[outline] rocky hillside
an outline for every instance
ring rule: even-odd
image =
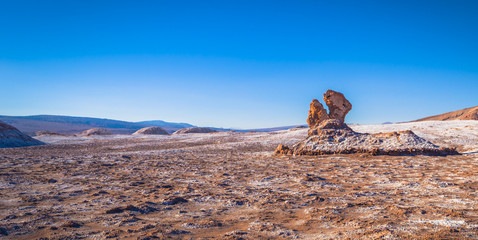
[[[414,121],[439,121],[460,120],[478,120],[478,106],[473,107],[455,111],[446,113],[428,117],[416,120]]]
[[[40,145],[44,145],[44,143],[38,140],[34,139],[29,136],[24,134],[14,127],[9,125],[2,122],[0,122],[0,148],[22,147]]]

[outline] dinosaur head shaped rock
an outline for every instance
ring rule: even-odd
[[[352,106],[350,102],[346,99],[342,93],[331,90],[327,90],[324,94],[324,100],[327,105],[329,109],[329,114],[320,102],[316,99],[313,100],[310,105],[309,116],[308,114],[307,122],[310,128],[315,128],[319,126],[323,121],[330,119],[334,119],[338,120],[343,123],[346,115],[351,110]]]

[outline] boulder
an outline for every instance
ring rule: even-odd
[[[167,131],[160,127],[155,126],[153,127],[147,127],[140,129],[131,135],[169,135],[169,133]]]
[[[287,154],[292,153],[290,149],[288,148],[290,147],[284,146],[286,145],[279,144],[275,151],[275,153],[282,154]]]
[[[46,144],[29,136],[25,134],[24,134],[14,127],[5,123],[1,122],[0,123],[0,148],[22,147],[31,146],[42,145]]]

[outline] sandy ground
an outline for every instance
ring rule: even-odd
[[[0,239],[226,239],[478,239],[478,121],[426,122],[368,126],[352,125],[353,129],[360,132],[377,132],[412,129],[419,135],[437,144],[457,147],[466,154],[449,157],[344,155],[322,156],[279,156],[272,153],[278,143],[292,145],[306,136],[306,129],[264,133],[229,133],[194,134],[171,136],[154,136],[42,137],[38,139],[51,145],[23,148],[0,149]]]

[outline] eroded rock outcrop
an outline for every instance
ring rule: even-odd
[[[328,116],[327,111],[323,106],[317,99],[313,99],[313,100],[310,104],[310,108],[307,120],[307,122],[310,128],[312,128],[319,124],[323,121],[331,118]]]
[[[442,148],[418,136],[409,130],[400,132],[382,133],[377,134],[357,133],[344,123],[345,117],[352,108],[351,103],[345,98],[343,94],[329,89],[324,95],[324,100],[329,109],[329,114],[318,100],[314,99],[311,104],[307,121],[309,125],[308,137],[291,147],[279,145],[275,152],[279,154],[310,155],[337,154],[360,153],[370,153],[374,155],[415,155],[419,154],[436,155],[442,155],[457,154],[456,149]]]
[[[0,122],[0,148],[22,147],[39,145],[43,145],[46,144],[29,136],[21,132],[16,128],[12,126],[2,122]]]
[[[169,135],[169,133],[167,131],[160,127],[155,126],[153,127],[147,127],[140,129],[131,135]]]
[[[93,128],[88,130],[87,130],[80,133],[79,135],[82,136],[86,136],[103,135],[109,135],[113,134],[107,129],[99,128]]]
[[[331,119],[336,119],[341,121],[344,122],[345,117],[352,108],[352,106],[350,102],[346,99],[342,93],[331,90],[327,90],[327,91],[324,95],[324,100],[329,109],[329,114],[328,114]]]
[[[344,122],[345,117],[352,108],[351,103],[346,99],[342,93],[331,90],[327,90],[327,91],[324,95],[323,99],[329,109],[329,113],[317,99],[313,99],[310,105],[310,108],[307,120],[308,126],[312,129],[317,127],[324,121],[330,119],[335,119]]]

